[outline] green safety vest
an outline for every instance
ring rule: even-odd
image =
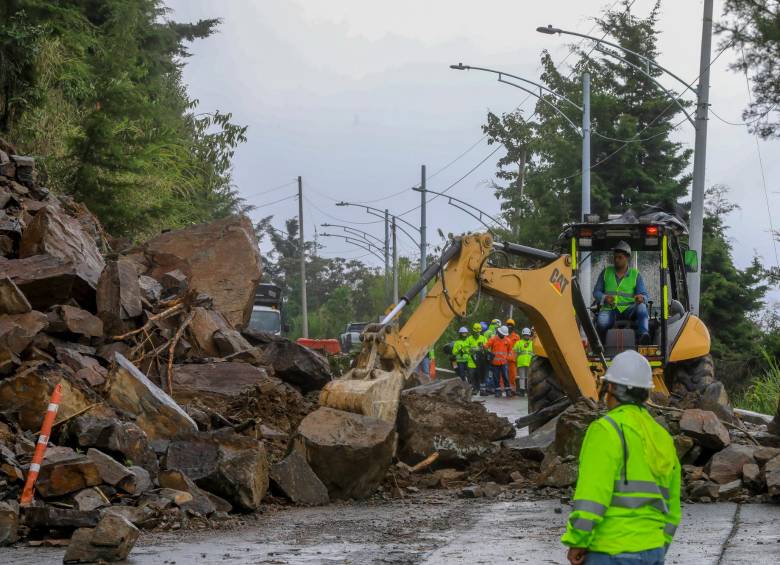
[[[456,340],[453,346],[453,354],[457,363],[467,363],[469,368],[475,368],[476,366],[472,356],[472,348],[475,341],[472,336],[469,336],[464,339],[460,339]]]
[[[519,367],[529,367],[533,356],[533,342],[529,339],[527,340],[522,338],[514,344],[513,348],[517,355],[516,366]]]
[[[634,405],[620,405],[589,425],[579,456],[579,472],[573,506],[562,541],[565,545],[613,555],[625,552],[638,552],[669,546],[681,519],[680,498],[681,473],[673,439],[650,415],[644,408]]]
[[[618,284],[614,266],[609,266],[604,269],[604,295],[615,296],[615,305],[611,306],[606,303],[602,306],[606,309],[611,309],[616,308],[621,313],[634,304],[639,273],[637,269],[630,268]]]
[[[486,341],[496,334],[496,326],[492,325],[489,325],[487,330],[482,334],[486,339]]]

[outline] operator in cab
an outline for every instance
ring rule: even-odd
[[[649,311],[647,305],[649,294],[641,275],[638,270],[628,267],[632,252],[630,245],[624,241],[620,241],[613,249],[613,265],[606,267],[598,277],[593,292],[593,297],[600,306],[596,324],[600,337],[604,342],[607,331],[612,328],[617,320],[628,320],[635,324],[639,344],[646,345],[650,343],[649,326]]]

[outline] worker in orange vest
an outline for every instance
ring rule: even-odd
[[[491,357],[491,371],[495,395],[498,399],[504,390],[507,397],[511,397],[511,389],[509,384],[508,371],[508,364],[513,346],[508,337],[509,332],[507,327],[503,325],[497,329],[496,334],[489,339],[485,345]]]
[[[514,344],[520,340],[520,336],[515,329],[515,321],[512,319],[507,319],[506,322],[509,332],[508,338],[512,344],[513,348],[510,354],[508,364],[509,380],[511,387],[512,395],[517,390],[516,383],[517,371],[516,362],[516,355],[514,351]]]

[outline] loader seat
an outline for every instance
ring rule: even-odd
[[[612,357],[628,349],[636,349],[636,333],[630,321],[626,320],[618,320],[611,329],[607,330],[605,342],[605,356]]]

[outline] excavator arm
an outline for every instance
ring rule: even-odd
[[[466,315],[468,301],[479,291],[506,300],[521,309],[532,322],[564,389],[572,399],[583,395],[597,399],[597,389],[582,343],[573,304],[580,296],[573,297],[571,257],[511,244],[495,244],[490,234],[469,234],[456,239],[439,261],[431,266],[382,323],[368,326],[362,335],[363,345],[354,367],[340,379],[334,380],[323,389],[320,399],[322,405],[372,416],[395,422],[401,391],[419,363],[454,319]],[[487,266],[487,259],[492,252],[497,250],[542,259],[548,264],[535,269],[499,268]],[[402,327],[390,322],[437,273],[438,280]]]

